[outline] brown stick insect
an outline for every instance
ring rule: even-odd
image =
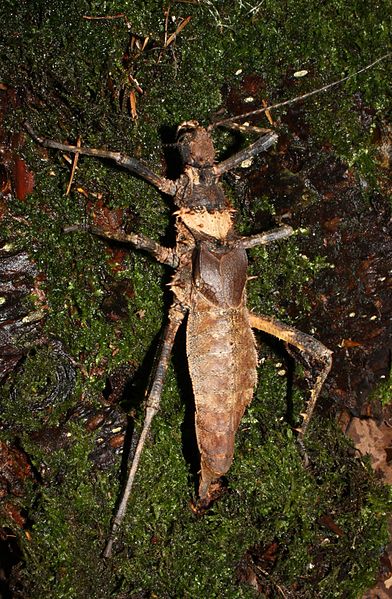
[[[313,384],[301,426],[298,430],[299,441],[302,445],[318,396],[332,365],[332,352],[315,338],[273,318],[249,312],[246,305],[247,249],[272,243],[290,236],[294,232],[290,226],[284,225],[265,233],[244,237],[236,233],[233,220],[234,210],[222,188],[220,177],[246,160],[268,150],[279,138],[272,130],[260,130],[263,134],[254,143],[225,160],[216,164],[211,132],[216,126],[233,124],[235,120],[283,106],[326,90],[370,68],[391,54],[387,54],[353,74],[300,97],[239,116],[229,118],[204,128],[195,121],[184,122],[178,129],[176,144],[183,160],[183,172],[177,180],[171,180],[156,174],[136,159],[117,152],[67,145],[39,137],[26,123],[27,130],[38,143],[50,148],[112,160],[119,165],[142,178],[173,199],[176,210],[176,243],[174,248],[165,247],[140,234],[109,233],[94,226],[87,227],[89,231],[101,237],[127,243],[150,254],[161,263],[175,270],[170,285],[173,297],[157,358],[155,371],[147,398],[145,419],[121,501],[113,521],[104,556],[109,558],[118,528],[123,520],[144,445],[154,417],[159,409],[161,395],[173,345],[179,326],[186,319],[186,350],[196,409],[195,421],[197,441],[200,455],[199,503],[207,507],[217,482],[229,469],[233,459],[235,435],[245,410],[252,400],[257,378],[257,356],[253,328],[263,331],[298,349],[319,365],[319,371]],[[77,230],[81,226],[73,226],[66,231]]]

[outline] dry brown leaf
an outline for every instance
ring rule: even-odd
[[[134,90],[131,90],[130,94],[129,95],[129,100],[131,116],[133,120],[136,120],[137,118],[136,99],[136,95]]]

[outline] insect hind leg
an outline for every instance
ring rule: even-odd
[[[309,358],[319,363],[321,368],[311,389],[310,399],[307,404],[306,411],[301,414],[303,420],[300,428],[297,430],[299,434],[299,444],[304,450],[303,440],[323,385],[331,369],[332,363],[332,352],[319,341],[317,339],[271,317],[256,315],[249,311],[249,319],[251,327],[260,330],[277,338],[297,348]],[[305,462],[307,460],[305,451]]]
[[[113,520],[109,538],[104,550],[103,557],[108,558],[111,556],[113,543],[115,539],[116,533],[124,518],[128,501],[133,485],[141,456],[153,419],[159,409],[161,396],[165,377],[168,368],[171,352],[178,329],[184,318],[185,313],[180,306],[175,305],[171,307],[169,314],[169,321],[164,331],[162,342],[155,369],[146,404],[146,414],[145,419],[128,476],[127,480],[118,509]]]

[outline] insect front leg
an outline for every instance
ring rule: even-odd
[[[269,149],[278,139],[278,135],[271,131],[254,142],[254,143],[235,154],[229,158],[221,162],[213,167],[215,174],[219,177],[224,173],[231,170],[242,163],[243,161],[251,158]]]
[[[298,330],[271,317],[256,315],[249,311],[249,321],[251,327],[262,331],[288,343],[303,352],[312,359],[320,363],[321,369],[312,387],[310,399],[307,405],[305,413],[301,414],[303,418],[302,427],[298,429],[300,436],[299,440],[301,445],[315,407],[319,394],[332,365],[332,352],[319,341],[313,337]]]
[[[164,331],[153,378],[148,395],[146,403],[146,413],[142,431],[138,442],[121,500],[113,521],[109,538],[103,554],[107,558],[111,556],[112,548],[116,533],[125,515],[127,504],[132,488],[141,456],[151,425],[153,419],[159,409],[164,380],[168,367],[171,353],[177,331],[185,315],[185,311],[178,305],[173,305],[169,312],[169,321]]]
[[[179,262],[178,256],[173,248],[169,248],[162,246],[153,240],[141,234],[133,233],[124,233],[120,231],[108,231],[94,225],[71,225],[63,229],[65,233],[68,233],[80,230],[85,230],[101,238],[131,245],[135,249],[144,251],[150,254],[160,263],[176,268]]]
[[[45,147],[70,152],[75,154],[79,154],[112,160],[119,165],[144,179],[148,182],[156,187],[161,191],[169,195],[174,196],[176,192],[176,186],[174,182],[158,175],[152,171],[146,166],[138,160],[122,153],[113,151],[75,146],[64,144],[44,138],[38,135],[26,121],[24,125],[29,134],[36,142]]]
[[[244,249],[248,249],[263,245],[267,245],[274,242],[288,237],[292,235],[294,231],[291,226],[287,225],[282,225],[281,227],[259,234],[254,235],[250,236],[242,237],[236,242],[236,247],[240,247]]]

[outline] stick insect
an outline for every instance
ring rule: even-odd
[[[145,419],[119,506],[113,520],[111,531],[103,556],[110,557],[117,531],[123,519],[142,453],[152,422],[160,406],[160,399],[174,341],[180,325],[186,320],[186,350],[196,409],[195,420],[196,434],[200,458],[200,473],[198,495],[200,504],[208,506],[217,482],[229,469],[233,460],[235,435],[245,410],[252,400],[257,378],[257,356],[253,329],[261,330],[298,349],[319,366],[298,434],[301,446],[321,390],[332,364],[332,352],[315,338],[273,318],[249,312],[246,305],[247,249],[270,244],[288,237],[294,232],[288,224],[264,233],[243,237],[236,232],[233,219],[234,209],[224,193],[220,180],[221,176],[246,160],[268,150],[277,142],[278,135],[270,129],[259,130],[263,133],[253,144],[217,164],[211,133],[215,126],[233,125],[234,121],[293,103],[329,89],[370,68],[391,55],[387,54],[353,74],[299,97],[238,116],[228,118],[204,128],[195,121],[184,122],[178,129],[176,144],[183,160],[183,172],[176,181],[156,174],[135,158],[117,152],[69,145],[42,138],[26,122],[26,128],[35,141],[46,147],[111,160],[146,181],[171,198],[176,208],[176,243],[174,248],[164,247],[141,234],[110,233],[95,226],[86,227],[90,232],[100,237],[126,243],[150,254],[158,261],[174,270],[170,285],[173,297],[146,402]],[[81,226],[71,226],[66,231],[79,230]]]

